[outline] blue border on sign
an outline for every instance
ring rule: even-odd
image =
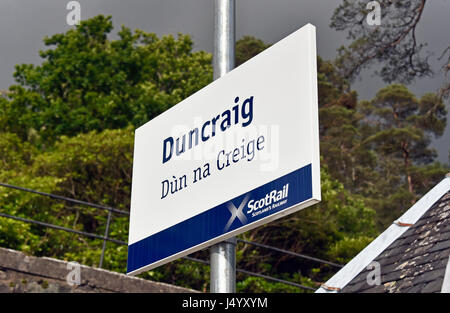
[[[148,265],[225,234],[290,207],[312,198],[312,174],[311,163],[301,168],[232,199],[186,220],[143,239],[128,246],[127,274]],[[286,196],[280,200],[268,206],[263,206],[260,210],[248,213],[248,207],[243,208],[242,203],[247,204],[252,200],[257,201],[263,199],[274,190],[282,192],[285,185],[288,185],[288,191]]]

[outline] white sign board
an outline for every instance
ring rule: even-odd
[[[147,123],[136,130],[135,139],[127,272],[132,275],[151,269],[316,203],[321,200],[320,181],[316,55],[315,27],[308,24]]]

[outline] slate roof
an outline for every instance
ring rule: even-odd
[[[352,292],[393,293],[412,293],[416,292],[427,293],[441,292],[446,267],[450,253],[450,190],[430,208],[421,218],[374,260],[380,264],[381,284],[372,286],[367,283],[367,277],[375,268],[366,269],[361,272],[340,291],[346,293]]]
[[[413,206],[407,212],[345,266],[341,271],[336,274],[316,292],[362,293],[437,293],[443,290],[444,278],[447,274],[446,283],[447,286],[449,278],[450,265],[449,259],[450,251],[450,175],[445,179]],[[376,271],[373,261],[379,263],[380,283],[375,285],[372,279]]]

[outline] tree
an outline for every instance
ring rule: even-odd
[[[320,147],[323,162],[327,165],[329,173],[336,179],[340,181],[349,190],[356,193],[361,193],[368,185],[373,178],[376,159],[374,153],[362,144],[367,132],[366,128],[362,123],[364,115],[359,112],[358,107],[357,93],[354,91],[349,91],[349,84],[347,80],[341,77],[332,62],[324,60],[318,56],[317,67],[318,65],[318,87]]]
[[[261,40],[252,36],[244,36],[236,42],[235,51],[235,63],[236,67],[263,51],[271,45],[265,43]]]
[[[432,73],[427,57],[422,54],[422,48],[426,45],[417,41],[416,30],[422,16],[427,0],[413,0],[401,1],[379,0],[382,15],[380,25],[369,25],[365,20],[370,11],[367,7],[367,1],[361,0],[345,0],[336,8],[332,17],[330,26],[339,31],[345,31],[352,42],[348,47],[340,47],[336,64],[344,78],[354,79],[360,73],[362,69],[367,68],[377,62],[382,66],[379,74],[382,79],[389,83],[396,81],[407,83],[418,77],[428,76]]]
[[[107,130],[99,134],[95,131],[70,138],[62,136],[50,151],[42,153],[26,142],[22,142],[16,134],[1,134],[0,139],[0,158],[6,166],[0,168],[0,181],[37,190],[115,207],[124,210],[128,210],[129,205],[133,143],[134,137],[131,127],[121,130]],[[0,243],[6,247],[24,250],[35,255],[42,255],[80,262],[91,265],[98,265],[102,243],[102,239],[92,239],[61,231],[0,218]],[[17,216],[92,233],[104,234],[106,225],[107,213],[103,210],[56,201],[47,197],[12,189],[0,187],[0,202],[1,212]],[[124,272],[126,264],[126,247],[109,243],[104,262],[109,269]],[[127,241],[128,231],[128,216],[115,214],[113,217],[109,233],[112,238]]]
[[[365,194],[381,202],[386,217],[394,217],[400,213],[398,207],[407,208],[409,203],[413,203],[419,198],[432,186],[442,179],[448,169],[437,163],[433,163],[436,157],[436,152],[429,147],[433,135],[438,136],[442,135],[446,125],[446,109],[441,99],[436,94],[426,94],[418,100],[404,85],[393,84],[380,90],[372,101],[361,103],[361,109],[365,117],[364,122],[371,127],[364,141],[365,148],[376,151],[378,179],[373,182],[377,187]]]
[[[122,27],[117,40],[109,40],[108,35],[113,29],[111,18],[101,15],[82,22],[79,26],[64,33],[45,38],[44,43],[49,49],[39,52],[44,61],[38,66],[26,64],[18,65],[14,74],[17,85],[11,86],[7,96],[11,101],[0,101],[0,126],[5,130],[16,133],[23,139],[29,139],[34,134],[47,144],[61,135],[73,136],[81,132],[98,130],[123,128],[130,124],[139,126],[206,85],[212,80],[211,54],[203,52],[192,52],[192,42],[189,36],[179,34],[177,39],[170,35],[159,38],[154,34],[138,30],[133,33],[127,27]]]
[[[341,174],[339,179],[354,192],[363,195],[370,206],[376,209],[380,228],[383,228],[408,207],[442,178],[448,167],[435,162],[436,154],[429,146],[432,136],[440,136],[446,127],[444,102],[450,95],[450,84],[448,80],[435,94],[428,94],[418,99],[403,86],[395,85],[381,89],[375,100],[368,102],[364,101],[356,105],[358,125],[355,129],[356,137],[355,146],[363,149],[350,151],[357,159],[355,165],[346,171],[353,181],[355,169],[360,168],[360,173],[365,173],[366,179],[354,181],[358,184],[353,184]],[[368,2],[359,0],[345,0],[335,9],[330,26],[337,30],[346,32],[351,43],[348,47],[341,47],[334,62],[339,76],[351,82],[364,70],[376,65],[382,68],[376,73],[387,83],[399,82],[409,83],[416,79],[433,74],[428,60],[429,56],[424,53],[426,43],[417,41],[416,32],[428,0],[393,1],[389,0],[377,1],[381,8],[381,25],[369,25],[366,21],[371,8],[367,6]],[[442,70],[447,74],[450,49],[446,49],[438,59],[445,62]],[[335,172],[334,166],[330,166],[330,172]],[[402,112],[394,113],[398,108]],[[367,152],[361,155],[358,151]]]
[[[441,69],[442,71],[445,75],[447,79],[447,80],[441,88],[438,93],[439,97],[442,101],[448,100],[450,97],[450,78],[448,74],[450,70],[450,46],[446,48],[442,54],[438,59],[439,60],[444,60],[445,63],[443,65]],[[447,57],[447,59],[444,58]]]
[[[427,0],[412,0],[402,1],[382,0],[376,1],[380,4],[381,14],[381,25],[369,25],[366,21],[367,16],[373,8],[367,7],[368,1],[358,0],[344,0],[342,4],[337,7],[332,17],[330,26],[339,31],[347,31],[347,38],[353,42],[347,47],[342,46],[338,51],[338,56],[335,61],[336,66],[343,77],[353,81],[363,69],[366,69],[376,64],[381,65],[381,70],[376,73],[387,83],[399,82],[408,84],[417,78],[434,75],[429,62],[430,55],[425,55],[423,49],[428,44],[417,41],[416,31],[421,21],[422,15],[428,2]],[[446,76],[450,66],[450,47],[447,47],[436,60],[443,62],[442,69]],[[450,95],[450,82],[448,78],[437,92],[441,100],[446,100]]]
[[[22,142],[20,138],[15,134],[11,133],[0,133],[0,182],[7,182],[12,184],[25,186],[47,192],[57,190],[57,185],[60,180],[56,177],[40,176],[42,177],[35,177],[31,174],[29,169],[33,162],[34,158],[39,151],[27,142]],[[59,207],[47,199],[36,195],[2,187],[0,187],[0,204],[1,212],[7,214],[25,218],[36,217],[43,217],[53,213]],[[40,238],[41,232],[36,232],[36,228],[30,224],[14,220],[4,217],[0,217],[0,246],[24,251],[28,253],[38,254],[42,251],[41,244],[44,241]]]

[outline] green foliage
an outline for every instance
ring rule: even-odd
[[[209,266],[207,265],[192,261],[183,259],[177,260],[140,275],[141,277],[150,279],[156,281],[160,281],[178,285],[184,287],[202,291],[203,292],[209,292],[210,273]]]
[[[270,46],[270,45],[266,44],[261,40],[252,36],[244,36],[236,42],[235,63],[236,67],[240,65],[251,58],[255,56]]]
[[[363,145],[363,141],[367,133],[367,129],[361,122],[364,116],[358,109],[357,93],[353,91],[347,91],[348,87],[348,82],[338,75],[335,67],[328,61],[323,61],[319,56],[318,61],[318,86],[319,106],[321,153],[331,175],[343,183],[345,187],[354,192],[358,193],[367,188],[373,178],[376,165],[376,158],[374,153]]]
[[[345,264],[349,261],[370,243],[374,238],[362,235],[358,237],[345,237],[338,241],[337,241],[330,247],[329,256],[333,259],[342,264]]]
[[[264,278],[256,277],[252,276],[248,276],[236,283],[237,292],[252,293],[302,293],[306,290],[299,287],[278,282],[269,281]],[[312,281],[307,279],[303,279],[302,285],[307,286],[313,288],[318,288]]]
[[[45,145],[61,135],[73,136],[79,133],[94,130],[115,129],[125,127],[130,124],[139,126],[190,95],[212,81],[211,55],[204,52],[192,52],[192,42],[189,36],[180,34],[177,39],[170,35],[159,38],[154,34],[138,30],[133,33],[126,27],[122,27],[117,40],[109,40],[108,36],[112,29],[111,17],[100,16],[84,21],[74,29],[44,39],[45,45],[50,48],[41,52],[42,64],[38,66],[27,64],[17,65],[14,77],[19,85],[11,86],[8,95],[9,101],[1,100],[0,107],[1,116],[0,124],[4,129],[17,134],[23,139],[30,139],[30,132],[37,132]]]
[[[127,210],[129,206],[133,140],[133,129],[129,127],[122,130],[107,130],[99,134],[95,131],[70,138],[63,136],[50,151],[38,153],[30,156],[28,150],[23,150],[8,164],[13,165],[22,164],[13,170],[0,170],[0,180],[14,185],[23,186],[40,191],[58,194],[96,203],[100,203]],[[93,208],[76,206],[33,194],[11,189],[0,188],[0,204],[3,212],[78,230],[100,234],[104,233],[106,224],[107,212]],[[38,255],[52,256],[81,262],[90,265],[98,265],[102,243],[101,239],[92,239],[56,230],[4,220],[0,232],[0,238],[18,237],[16,241],[8,239],[1,242],[3,247],[18,248],[24,244],[24,249]],[[126,246],[119,246],[115,244],[109,244],[105,256],[105,263],[109,269],[124,272],[126,267],[127,251]],[[112,237],[126,242],[128,237],[128,217],[121,215],[113,216],[109,234]],[[2,136],[0,147],[10,147],[16,145],[27,147],[27,143],[21,143],[16,135]],[[16,224],[17,234],[9,231]],[[9,154],[1,154],[7,156],[13,152],[12,148]]]
[[[94,131],[72,137],[61,136],[50,151],[41,154],[35,158],[31,171],[34,175],[43,176],[61,177],[64,181],[59,186],[70,197],[96,203],[103,203],[120,209],[129,208],[132,165],[132,156],[134,140],[134,134],[132,126],[118,130],[107,130],[100,133]]]
[[[16,134],[12,133],[2,133],[0,137],[0,157],[1,167],[3,171],[10,170],[19,169],[26,165],[30,163],[32,157],[36,152],[33,146],[26,142],[22,142]]]
[[[381,89],[372,101],[362,103],[360,109],[365,116],[366,137],[364,139],[364,148],[375,152],[377,161],[375,174],[379,179],[373,180],[372,188],[363,191],[364,195],[370,197],[369,201],[380,213],[380,221],[385,225],[391,222],[420,197],[443,178],[449,168],[438,163],[433,163],[437,153],[429,147],[432,136],[441,136],[446,124],[446,109],[441,99],[435,95],[426,94],[419,100],[403,85],[393,84]]]
[[[31,232],[31,225],[23,222],[12,220],[8,218],[0,217],[0,247],[7,247],[18,250],[28,253],[34,252],[34,250],[38,245],[39,237],[35,234]]]
[[[407,209],[433,186],[441,180],[449,169],[447,166],[435,162],[436,153],[430,146],[432,136],[441,136],[446,125],[446,109],[441,97],[434,94],[426,94],[418,100],[404,85],[394,84],[381,89],[373,100],[358,102],[356,93],[347,91],[347,82],[337,72],[336,68],[330,63],[318,58],[318,75],[321,153],[331,175],[343,183],[346,189],[362,197],[367,205],[375,209],[378,228],[382,230]]]

